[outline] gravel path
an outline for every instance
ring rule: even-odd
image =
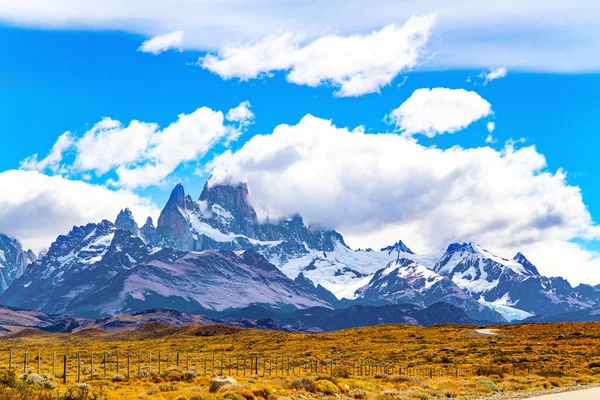
[[[498,394],[488,397],[481,397],[480,400],[513,400],[520,399],[543,400],[596,400],[600,399],[600,384],[595,384],[591,385],[586,385],[558,388],[525,393]]]

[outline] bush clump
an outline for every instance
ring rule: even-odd
[[[319,393],[322,393],[326,395],[334,395],[339,394],[339,388],[332,382],[328,380],[320,380],[315,382],[315,391]]]
[[[312,379],[305,377],[300,377],[302,378],[298,378],[294,379],[290,386],[291,386],[292,389],[300,390],[304,390],[308,392],[315,392],[316,388],[315,387],[315,383]]]

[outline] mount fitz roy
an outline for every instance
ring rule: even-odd
[[[73,228],[68,234],[59,236],[46,253],[37,258],[32,252],[23,250],[16,240],[0,234],[0,304],[52,314],[71,314],[88,319],[142,311],[153,308],[169,308],[196,314],[223,313],[257,307],[282,313],[309,308],[323,315],[334,315],[323,310],[353,307],[373,307],[411,304],[419,309],[444,310],[440,302],[464,311],[461,321],[483,321],[496,323],[542,316],[550,320],[564,314],[600,308],[600,288],[587,285],[571,286],[565,279],[545,277],[519,252],[511,260],[498,257],[474,243],[453,243],[440,252],[424,255],[416,254],[401,241],[377,251],[350,249],[339,232],[306,226],[299,214],[279,221],[259,222],[255,211],[248,200],[249,192],[246,184],[228,185],[210,184],[210,178],[197,201],[185,193],[182,184],[175,187],[156,224],[150,217],[140,228],[128,209],[121,210],[114,223],[106,220]]]

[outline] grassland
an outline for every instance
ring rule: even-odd
[[[600,383],[600,323],[557,323],[549,324],[504,326],[496,328],[497,337],[475,333],[476,326],[444,326],[423,327],[400,325],[387,325],[311,335],[259,330],[250,330],[221,326],[199,326],[176,327],[154,324],[130,332],[110,334],[94,330],[70,334],[51,334],[27,330],[0,341],[0,368],[7,370],[11,353],[14,374],[0,374],[0,400],[21,398],[46,399],[215,399],[241,400],[286,398],[295,399],[328,396],[376,399],[432,399],[443,398],[472,399],[504,393],[533,393],[541,389]],[[222,373],[232,375],[238,383],[227,385],[216,393],[209,393],[208,388],[211,378]],[[63,360],[67,353],[67,384],[63,383]],[[119,354],[119,374],[116,370],[117,350]],[[161,355],[160,374],[157,358]],[[103,362],[106,352],[106,375]],[[92,354],[95,359],[92,376]],[[243,373],[242,360],[247,369]]]

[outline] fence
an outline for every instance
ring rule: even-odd
[[[9,350],[7,355],[0,355],[0,366],[24,374],[30,373],[49,374],[65,382],[81,382],[91,379],[110,378],[118,374],[128,379],[143,377],[150,373],[163,373],[172,368],[177,368],[204,376],[226,375],[239,377],[254,376],[260,377],[324,375],[337,376],[374,377],[381,375],[397,375],[422,378],[449,377],[457,378],[484,375],[499,375],[503,374],[524,375],[535,374],[551,376],[563,374],[578,367],[571,363],[544,365],[499,365],[455,366],[449,364],[440,366],[420,366],[402,365],[371,360],[348,360],[339,358],[325,359],[259,355],[229,355],[210,353],[203,353],[152,351],[117,351],[60,353],[24,350],[20,351]]]

